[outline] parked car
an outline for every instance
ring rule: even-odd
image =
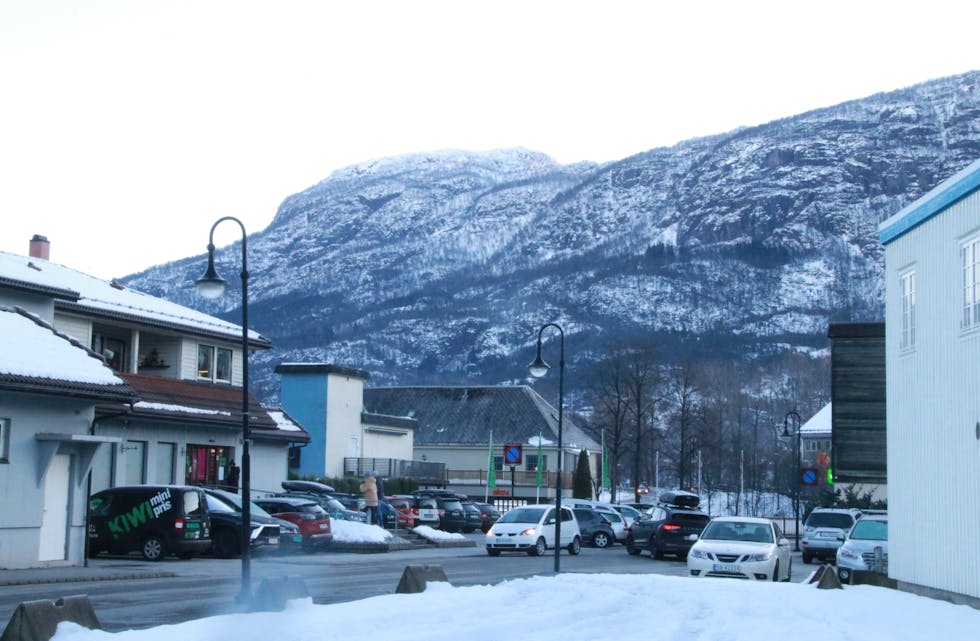
[[[145,560],[157,562],[170,553],[180,558],[189,558],[194,555],[206,553],[211,547],[211,524],[206,497],[202,489],[196,487],[173,485],[142,485],[138,486],[120,486],[100,491],[90,498],[87,532],[89,557],[104,551],[116,554],[125,554],[135,551],[140,552]]]
[[[684,559],[704,527],[708,524],[710,517],[698,508],[699,500],[696,495],[685,492],[668,492],[661,495],[662,503],[654,506],[639,520],[635,522],[626,537],[625,544],[628,554],[637,555],[647,549],[655,559],[662,559],[666,553]]]
[[[476,505],[481,512],[481,529],[485,534],[495,522],[496,523],[500,516],[500,512],[493,506],[487,503],[476,502]]]
[[[312,500],[292,497],[273,496],[257,499],[253,501],[271,515],[291,522],[298,526],[303,538],[302,546],[304,550],[310,551],[328,544],[333,541],[333,536],[330,517],[318,503]]]
[[[474,501],[460,501],[464,511],[465,522],[461,530],[464,533],[470,533],[480,529],[482,525],[483,521],[482,513]]]
[[[709,522],[687,556],[687,566],[691,577],[725,577],[757,580],[790,581],[792,575],[790,543],[783,535],[778,525],[767,519],[751,517],[718,517]]]
[[[808,516],[804,524],[801,540],[802,561],[807,564],[814,558],[835,562],[837,550],[843,539],[857,521],[862,515],[861,510],[846,508],[815,508]]]
[[[412,501],[407,498],[400,498],[388,496],[384,499],[397,513],[398,526],[409,528],[414,527],[415,521],[412,511]]]
[[[242,554],[242,502],[239,495],[220,489],[204,489],[211,519],[211,553],[220,558],[226,558]],[[279,549],[281,529],[277,519],[272,517],[260,507],[253,502],[250,506],[250,528],[249,549],[266,548]]]
[[[600,512],[587,508],[572,508],[579,526],[581,536],[583,541],[597,548],[608,548],[616,541],[615,533],[609,521]]]
[[[549,548],[554,549],[556,544],[557,514],[556,506],[545,504],[533,504],[525,506],[513,508],[502,515],[486,534],[486,547],[488,555],[497,556],[504,551],[522,551],[531,556],[542,556]],[[563,506],[561,513],[561,522],[559,547],[567,549],[569,554],[576,555],[581,551],[581,534],[573,510]]]
[[[276,494],[280,496],[291,496],[315,500],[329,513],[332,519],[360,522],[367,522],[367,514],[357,509],[352,509],[336,498],[336,494],[331,486],[312,481],[288,480],[280,482],[285,492]]]
[[[888,516],[881,514],[865,514],[854,525],[843,540],[836,553],[836,562],[838,575],[842,583],[851,583],[853,571],[869,571],[887,575],[888,569]]]
[[[408,495],[394,495],[391,499],[404,500],[409,503],[414,525],[424,525],[438,529],[440,521],[437,502],[430,496]]]
[[[626,523],[626,528],[628,529],[632,528],[632,525],[643,516],[642,512],[634,507],[626,504],[610,504],[613,509],[620,513]]]
[[[616,542],[625,544],[629,533],[630,529],[627,525],[625,518],[616,510],[611,509],[609,510],[598,510],[610,524],[614,532]]]
[[[439,529],[449,532],[461,532],[466,526],[466,518],[460,498],[456,495],[452,493],[431,493],[432,491],[421,490],[414,494],[418,496],[425,496],[434,500],[436,504],[439,516]]]

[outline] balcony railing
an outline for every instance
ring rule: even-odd
[[[348,457],[344,459],[344,475],[362,476],[369,472],[375,472],[383,478],[401,477],[415,479],[422,486],[436,486],[451,489],[455,486],[472,487],[485,487],[488,480],[488,470],[447,470],[446,465],[441,463],[382,458],[369,458]],[[509,494],[517,494],[519,489],[536,488],[538,484],[536,471],[522,471],[496,470],[495,477],[495,485],[499,492],[510,490]],[[542,472],[541,488],[555,488],[557,472]],[[569,490],[572,486],[572,472],[562,472],[562,490]]]

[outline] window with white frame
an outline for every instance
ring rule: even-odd
[[[972,328],[980,325],[980,235],[963,243],[960,248],[962,271],[962,288],[963,294],[962,305],[961,328]]]
[[[915,270],[908,270],[900,275],[901,306],[900,349],[905,350],[914,349],[915,342]]]
[[[198,378],[221,382],[230,383],[232,379],[232,349],[218,348],[209,345],[199,344],[198,349]]]
[[[0,463],[9,463],[9,458],[10,425],[10,419],[6,418],[0,418]]]

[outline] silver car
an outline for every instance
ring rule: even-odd
[[[851,529],[837,550],[836,561],[839,579],[844,583],[851,583],[853,571],[870,571],[886,575],[888,571],[888,521],[886,515],[865,515]]]
[[[801,542],[803,563],[810,563],[814,558],[833,561],[841,541],[846,534],[862,515],[861,510],[845,508],[816,508],[810,514],[804,524]]]

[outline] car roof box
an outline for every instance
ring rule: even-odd
[[[329,494],[335,491],[333,487],[320,483],[312,481],[296,480],[288,480],[280,482],[283,490],[292,491],[307,492],[321,494]]]
[[[693,508],[698,508],[700,501],[700,497],[693,493],[680,490],[662,492],[659,497],[659,503],[680,507]]]

